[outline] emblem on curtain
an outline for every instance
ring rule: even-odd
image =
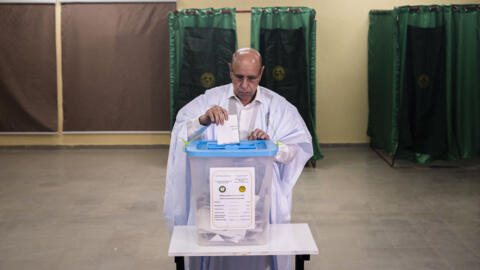
[[[283,67],[279,65],[277,67],[276,65],[272,72],[272,74],[275,80],[280,81],[284,79],[285,77],[285,71]]]
[[[426,74],[422,74],[418,77],[417,82],[418,86],[423,89],[428,88],[430,85],[430,79],[428,75]]]
[[[205,72],[207,73],[203,73],[200,77],[200,81],[201,85],[205,88],[210,88],[214,86],[215,84],[215,78],[213,74],[209,72]]]

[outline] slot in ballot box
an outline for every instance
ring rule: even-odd
[[[279,148],[271,140],[258,140],[256,141],[241,141],[235,144],[218,145],[216,141],[195,141],[186,146],[185,150],[190,161],[190,166],[195,208],[195,220],[197,232],[197,240],[199,245],[258,245],[265,244],[268,240],[272,179],[273,159]]]

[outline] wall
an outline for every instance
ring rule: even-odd
[[[169,144],[170,140],[169,132],[145,133],[139,133],[135,134],[134,132],[129,133],[103,134],[98,133],[86,134],[67,134],[63,133],[63,99],[62,68],[62,45],[60,32],[62,32],[61,25],[61,6],[58,0],[56,0],[55,9],[56,54],[57,64],[57,94],[58,100],[57,104],[58,114],[58,134],[27,135],[25,134],[0,134],[0,146],[25,145],[148,145]]]
[[[320,143],[365,143],[369,141],[366,134],[368,113],[367,92],[367,50],[368,12],[372,9],[391,9],[396,6],[411,5],[450,4],[459,4],[478,3],[478,1],[438,1],[432,0],[428,1],[420,0],[416,1],[372,0],[357,1],[349,0],[321,1],[291,0],[269,1],[264,0],[260,1],[247,0],[241,1],[215,0],[177,0],[178,9],[190,8],[223,7],[234,7],[240,10],[245,10],[251,7],[282,6],[307,6],[315,9],[317,13],[317,118],[317,130]],[[24,135],[0,135],[0,145],[61,145],[94,144],[169,144],[169,134],[140,134],[92,135],[55,135],[28,136]],[[249,47],[250,41],[250,13],[238,13],[237,18],[237,27],[239,42],[239,47]]]
[[[177,3],[178,9],[190,8],[221,7],[234,7],[238,10],[244,10],[253,7],[282,6],[305,6],[315,9],[317,13],[317,94],[316,98],[317,106],[317,132],[320,143],[365,143],[369,141],[366,131],[368,122],[367,77],[367,56],[368,12],[372,9],[391,9],[396,6],[411,5],[452,4],[458,4],[479,3],[475,0],[465,1],[420,1],[367,0],[361,1],[347,0],[301,1],[286,0],[274,1],[257,1],[249,0],[239,1],[217,0],[179,0]],[[239,42],[239,47],[250,47],[250,13],[237,13],[237,30]]]

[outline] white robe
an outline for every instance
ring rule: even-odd
[[[259,86],[261,89],[260,93],[265,101],[261,105],[258,110],[253,129],[257,128],[266,132],[273,141],[297,146],[297,153],[293,160],[285,164],[274,162],[273,171],[270,220],[271,224],[280,223],[290,223],[291,214],[292,190],[307,161],[313,154],[311,135],[296,108],[284,98],[272,91]],[[190,102],[179,111],[172,131],[167,169],[164,208],[164,214],[170,234],[175,225],[190,225],[195,224],[195,214],[190,173],[190,165],[184,149],[184,141],[187,141],[187,125],[188,121],[203,114],[215,104],[228,110],[229,104],[228,94],[231,83],[208,90]],[[270,265],[272,269],[291,269],[291,256],[281,256],[267,257],[261,256],[252,256],[248,257],[191,257],[190,262],[191,269],[264,269]],[[211,124],[198,140],[216,140],[215,128]]]

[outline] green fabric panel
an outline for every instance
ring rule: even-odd
[[[307,69],[307,62],[305,50],[305,35],[303,27],[298,29],[261,29],[260,36],[260,51],[262,55],[265,68],[260,85],[268,87],[284,97],[297,108],[305,121],[309,130],[313,129],[312,123],[314,118],[311,114],[312,110],[307,106],[303,106],[310,103],[308,92]]]
[[[445,154],[447,150],[446,131],[446,123],[445,60],[445,26],[433,28],[421,28],[408,26],[407,35],[407,43],[405,73],[405,80],[402,98],[402,104],[400,118],[400,145],[405,149],[415,152],[433,155],[437,156]]]
[[[315,13],[313,9],[302,7],[271,7],[267,8],[252,8],[251,25],[251,46],[259,51],[262,55],[265,68],[264,74],[260,84],[280,94],[296,106],[305,122],[312,136],[312,141],[314,152],[313,160],[317,160],[323,157],[318,142],[316,131],[316,118],[315,81],[316,71],[315,67],[316,31]]]
[[[433,5],[434,6],[418,6],[414,7],[406,6],[394,9],[394,15],[398,17],[395,39],[396,37],[397,53],[398,57],[395,58],[396,64],[399,68],[398,76],[394,78],[396,101],[398,105],[397,108],[403,108],[403,102],[402,97],[404,96],[406,63],[407,35],[408,26],[424,28],[433,28],[444,25],[448,30],[448,26],[445,21],[444,10],[449,7]],[[429,154],[415,152],[407,149],[399,144],[398,158],[408,159],[420,163],[427,163],[434,159],[445,159],[446,155],[437,156],[433,156]],[[451,81],[449,70],[449,59],[448,54],[446,57],[446,64],[447,68],[445,82]],[[399,141],[400,131],[403,127],[398,123],[394,128],[394,132],[397,137],[397,141]],[[449,44],[449,33],[446,33],[446,48],[447,54],[451,51]],[[400,109],[398,109],[395,116],[400,120],[401,114]]]
[[[419,10],[410,10],[410,7],[406,6],[405,7],[395,8],[394,11],[398,19],[397,24],[396,40],[399,57],[393,60],[398,61],[399,71],[398,77],[395,78],[395,91],[396,99],[400,107],[402,107],[403,101],[401,97],[403,96],[405,70],[406,45],[407,29],[409,25],[420,27],[434,27],[439,25],[435,25],[434,20],[428,20],[432,13],[435,15],[438,12],[429,12],[428,7],[419,7]],[[414,152],[406,150],[400,145],[397,153],[400,158],[413,160],[419,162],[421,161],[416,157]],[[402,127],[398,124],[394,127],[398,142],[399,139],[399,131]],[[400,111],[396,111],[396,115],[397,119],[400,118]],[[424,161],[428,161],[430,159],[425,157]],[[430,25],[425,25],[429,23],[430,21]]]
[[[227,84],[231,82],[229,74],[228,63],[231,62],[232,54],[236,48],[235,42],[236,38],[234,29],[230,29],[189,27],[184,27],[184,34],[183,55],[180,73],[180,80],[178,89],[175,93],[174,110],[175,115],[181,108],[196,97],[204,93],[206,89],[211,88],[215,86]]]
[[[177,112],[181,107],[192,99],[205,91],[205,89],[228,83],[225,79],[226,74],[228,77],[228,64],[231,60],[231,57],[237,47],[235,13],[235,9],[226,8],[218,9],[206,8],[208,9],[187,9],[176,12],[169,13],[170,53],[170,99],[171,125],[173,126]]]
[[[367,135],[370,136],[371,142],[375,147],[382,149],[390,153],[394,153],[396,149],[397,144],[392,133],[393,127],[396,123],[396,118],[394,118],[394,110],[395,106],[393,81],[394,73],[394,44],[393,39],[395,24],[395,19],[391,11],[370,11],[369,16],[370,20],[369,24],[368,41],[368,90],[369,112]]]
[[[409,26],[425,28],[432,28],[444,25],[446,30],[446,53],[445,57],[446,69],[445,81],[446,101],[445,115],[447,128],[447,141],[448,149],[446,153],[441,155],[432,155],[411,151],[400,146],[399,153],[399,158],[409,159],[421,163],[426,163],[436,159],[451,160],[461,158],[471,158],[480,156],[480,132],[479,128],[480,118],[479,104],[480,100],[479,95],[480,84],[479,79],[480,69],[479,48],[480,48],[478,31],[480,24],[478,6],[466,5],[454,5],[450,6],[432,6],[400,7],[395,9],[394,13],[398,18],[395,40],[399,57],[394,58],[400,73],[395,78],[395,92],[400,103],[403,92],[405,81],[405,77],[407,30]],[[397,131],[402,128],[401,124],[393,128]]]
[[[453,134],[452,142],[458,152],[453,152],[461,158],[472,158],[480,156],[480,9],[468,9],[468,6],[461,6],[454,10],[450,9],[447,14],[451,18],[453,31],[452,32],[452,80],[449,94],[451,115],[450,123]]]

